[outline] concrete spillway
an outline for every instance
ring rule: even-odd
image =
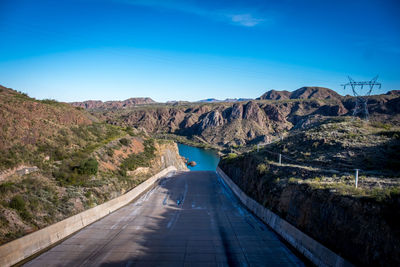
[[[162,178],[159,184],[136,201],[124,207],[83,229],[64,241],[26,264],[26,266],[169,266],[197,265],[202,266],[214,265],[223,266],[303,266],[302,262],[280,241],[276,235],[242,206],[231,192],[218,177],[215,172],[197,171],[179,173],[169,178]]]

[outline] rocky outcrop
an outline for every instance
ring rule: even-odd
[[[230,115],[229,120],[232,121],[236,119],[241,119],[243,116],[243,105],[239,104],[234,104],[232,107]]]
[[[250,101],[244,106],[244,110],[243,119],[256,122],[257,124],[261,126],[265,125],[266,121],[266,117],[264,112],[260,109],[259,105],[252,101]]]
[[[168,142],[164,143],[157,143],[156,146],[157,151],[156,152],[157,156],[156,157],[154,161],[153,159],[152,168],[154,173],[154,170],[161,170],[166,168],[170,166],[174,166],[175,167],[180,171],[185,171],[189,169],[186,166],[184,158],[180,156],[177,144],[173,142]]]
[[[207,114],[203,120],[201,122],[199,126],[201,130],[204,130],[210,127],[217,127],[223,125],[224,121],[224,120],[221,114],[218,110],[216,110]]]

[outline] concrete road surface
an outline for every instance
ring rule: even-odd
[[[85,228],[51,249],[26,264],[26,266],[182,266],[294,266],[303,264],[263,223],[252,215],[242,206],[215,172],[197,171],[179,173],[162,179],[158,185],[139,199]]]

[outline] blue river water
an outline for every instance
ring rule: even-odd
[[[195,161],[197,165],[193,167],[189,166],[188,167],[189,169],[195,171],[215,171],[217,166],[219,162],[219,157],[215,150],[208,150],[200,148],[190,146],[178,143],[179,154],[184,157],[188,159],[190,161]]]

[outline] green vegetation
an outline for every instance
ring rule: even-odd
[[[120,143],[125,146],[129,146],[130,142],[127,138],[123,138],[119,140]]]
[[[238,157],[238,154],[234,153],[227,153],[229,154],[225,156],[224,159],[228,160],[232,160]]]
[[[9,206],[14,209],[20,211],[25,210],[26,206],[25,207],[25,202],[22,197],[21,195],[15,195],[11,200]]]
[[[22,219],[29,221],[32,219],[32,215],[27,211],[25,201],[21,195],[15,195],[11,200],[9,204],[9,207],[16,210],[18,212]]]
[[[86,175],[96,175],[98,170],[98,164],[97,160],[93,158],[90,158],[85,160],[79,165],[78,172],[79,174]]]
[[[375,127],[376,128],[381,128],[388,131],[389,130],[392,128],[392,125],[388,123],[384,123],[376,121],[372,122],[371,121],[371,126]]]
[[[136,154],[132,154],[122,162],[121,167],[121,168],[124,172],[122,173],[126,173],[127,170],[134,170],[138,167],[148,167],[150,166],[150,162],[155,156],[155,152],[154,139],[148,139],[143,142],[144,147],[144,151],[140,153]]]
[[[267,172],[269,168],[268,165],[267,165],[263,163],[259,163],[261,164],[257,165],[257,170],[261,175],[266,173]]]
[[[37,100],[10,90],[0,88],[5,93],[0,96],[0,106],[4,107],[5,120],[0,127],[0,138],[8,141],[0,144],[2,148],[0,155],[0,171],[7,169],[12,173],[0,185],[0,244],[21,236],[32,230],[39,229],[108,200],[123,193],[147,179],[153,172],[157,171],[158,165],[148,173],[139,174],[132,177],[126,177],[126,171],[135,169],[140,166],[151,166],[150,161],[156,157],[155,141],[151,139],[143,141],[144,151],[138,154],[127,155],[129,146],[135,149],[141,149],[139,144],[147,135],[130,127],[121,127],[101,122],[85,111],[51,99]],[[28,174],[22,174],[9,169],[23,165],[30,166],[37,166],[39,171]],[[133,143],[133,136],[138,136]]]
[[[53,99],[43,99],[45,100],[40,100],[41,103],[51,105],[61,105],[63,104]]]

